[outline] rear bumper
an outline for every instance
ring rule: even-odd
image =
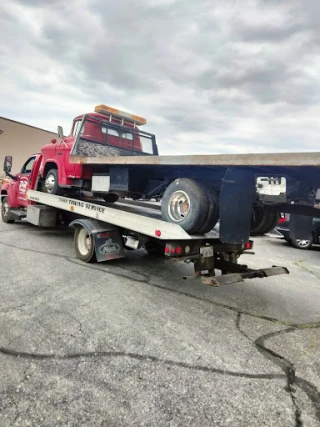
[[[218,286],[236,283],[242,282],[246,279],[263,278],[269,277],[282,274],[289,274],[288,268],[277,266],[272,266],[274,267],[257,270],[252,270],[248,269],[247,271],[227,274],[226,275],[206,277],[202,277],[202,282],[207,285],[212,286]]]
[[[289,234],[289,229],[284,227],[279,226],[275,228],[275,232],[276,231],[281,235],[287,240],[289,240],[290,239]]]

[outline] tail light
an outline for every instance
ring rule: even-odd
[[[278,223],[279,224],[280,224],[286,221],[287,219],[285,214],[283,213],[281,213],[280,216]]]
[[[253,247],[253,241],[249,240],[245,245],[245,248],[243,249],[247,250],[251,250]]]
[[[174,244],[166,244],[165,249],[165,254],[169,256],[178,256],[182,254],[183,253],[183,249],[181,246]]]

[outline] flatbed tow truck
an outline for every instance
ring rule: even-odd
[[[75,251],[77,258],[85,262],[96,262],[110,261],[125,257],[125,249],[132,250],[143,248],[151,254],[159,255],[159,262],[175,263],[180,261],[194,264],[194,275],[189,277],[200,278],[205,285],[217,286],[240,282],[253,278],[263,278],[280,274],[289,274],[288,268],[275,266],[257,270],[238,263],[238,259],[242,254],[251,250],[253,246],[253,241],[237,244],[225,244],[220,241],[218,232],[214,230],[209,233],[201,235],[189,235],[180,225],[162,221],[159,206],[146,203],[127,201],[126,200],[110,204],[84,196],[77,198],[65,197],[28,189],[25,196],[27,203],[26,207],[17,209],[8,207],[6,196],[2,194],[2,218],[5,223],[12,223],[17,220],[25,219],[31,224],[41,227],[54,227],[61,222],[75,229],[74,236]],[[221,274],[216,276],[216,270],[220,270]]]
[[[17,197],[8,197],[10,207],[18,208],[25,203],[24,196],[31,180],[40,179],[42,187],[38,190],[56,195],[73,197],[74,193],[85,191],[110,203],[123,198],[144,201],[155,199],[161,202],[161,215],[163,220],[179,225],[190,234],[204,234],[210,232],[219,220],[221,243],[245,243],[249,237],[270,232],[277,224],[280,212],[292,213],[290,221],[290,239],[309,239],[312,232],[312,217],[320,217],[320,153],[270,153],[214,155],[209,153],[205,155],[180,155],[164,156],[159,154],[155,135],[140,129],[147,123],[145,118],[102,104],[95,106],[93,112],[78,115],[73,120],[69,134],[65,136],[62,127],[58,126],[58,136],[42,147],[40,152],[26,160],[19,174],[11,177],[19,188]]]
[[[320,217],[320,153],[285,153],[229,155],[175,156],[159,156],[155,136],[138,129],[147,119],[100,104],[93,112],[75,117],[69,136],[64,136],[62,128],[58,127],[59,140],[54,139],[26,161],[17,175],[11,175],[12,157],[7,155],[4,162],[4,173],[11,179],[2,185],[0,190],[2,219],[6,224],[24,218],[33,225],[52,228],[60,221],[75,228],[75,249],[77,257],[84,261],[108,261],[125,256],[125,249],[139,249],[143,247],[150,253],[162,255],[168,262],[183,261],[194,264],[195,276],[214,286],[242,281],[247,278],[262,277],[289,273],[285,267],[274,267],[257,270],[238,264],[238,258],[252,247],[251,235],[265,233],[276,225],[280,212],[291,212],[289,232],[291,238],[308,239],[312,230],[312,217]],[[161,201],[161,209],[152,207],[151,200]],[[212,231],[219,220],[219,233]],[[215,270],[220,270],[222,275],[216,277]]]

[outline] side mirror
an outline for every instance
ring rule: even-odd
[[[3,169],[6,174],[10,173],[12,169],[12,156],[5,156]]]
[[[19,179],[14,175],[11,175],[12,165],[12,156],[5,156],[3,169],[6,175],[8,176],[15,181]]]
[[[59,138],[63,138],[64,137],[63,133],[63,129],[62,126],[58,126],[58,131],[57,129],[58,136]]]

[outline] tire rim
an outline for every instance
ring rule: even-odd
[[[51,174],[46,178],[45,182],[45,186],[48,192],[48,193],[52,193],[53,190],[55,185],[55,177]]]
[[[174,193],[173,194],[170,199],[168,206],[168,213],[171,219],[175,222],[180,222],[184,220],[188,215],[190,211],[190,200],[188,194],[183,191],[179,190]]]
[[[301,239],[300,241],[300,239],[296,239],[296,242],[299,247],[305,247],[309,246],[310,242],[310,240]]]
[[[2,216],[5,218],[7,218],[9,210],[8,204],[7,202],[3,202],[2,205]]]
[[[79,233],[77,238],[78,248],[79,251],[82,256],[86,256],[90,253],[92,246],[92,240],[91,236],[85,228],[82,228]]]

